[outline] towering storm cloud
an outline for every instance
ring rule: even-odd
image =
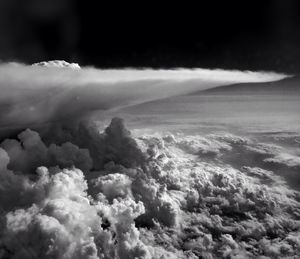
[[[148,128],[138,135],[133,134],[125,126],[123,119],[115,117],[103,131],[96,122],[81,118],[94,110],[110,110],[154,100],[239,82],[263,82],[283,79],[285,74],[197,69],[161,70],[99,70],[92,68],[81,68],[77,65],[59,61],[37,63],[33,66],[14,64],[2,65],[0,71],[1,93],[0,98],[1,114],[0,129],[21,128],[20,132],[0,141],[0,258],[87,259],[134,259],[259,258],[296,258],[300,253],[300,191],[299,133],[269,134],[257,137],[220,131],[207,134],[167,133],[162,131],[146,134]]]

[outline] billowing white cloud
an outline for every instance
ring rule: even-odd
[[[286,147],[264,143],[250,137],[243,137],[221,132],[202,136],[170,135],[147,135],[135,139],[125,127],[122,120],[115,118],[103,133],[90,125],[77,125],[73,128],[53,127],[47,132],[38,133],[28,129],[19,134],[18,139],[5,140],[1,145],[0,154],[0,201],[2,212],[0,219],[0,255],[4,258],[72,258],[131,259],[170,258],[174,259],[219,258],[296,258],[300,251],[300,229],[299,218],[300,214],[299,191],[291,188],[289,184],[288,171],[281,174],[271,166],[276,162],[267,159],[279,160],[284,169],[294,170],[294,166],[285,154],[292,154]]]
[[[280,154],[276,154],[274,157],[265,159],[264,161],[274,163],[287,165],[289,167],[293,167],[298,168],[296,167],[300,168],[300,156],[295,155],[286,153],[278,153]]]
[[[39,168],[38,171],[40,177],[33,187],[35,190],[33,197],[31,197],[33,203],[30,207],[9,212],[6,215],[5,229],[2,233],[4,247],[13,254],[15,258],[100,258],[97,256],[98,250],[95,242],[96,234],[101,235],[99,223],[101,220],[97,213],[97,208],[90,205],[86,193],[87,185],[81,171],[76,169],[63,171],[51,176],[46,168]]]
[[[9,168],[13,170],[28,174],[32,174],[38,166],[58,166],[62,168],[69,168],[73,166],[83,170],[88,171],[92,168],[93,164],[89,151],[86,149],[81,149],[75,145],[69,142],[64,143],[60,146],[52,143],[48,148],[44,143],[37,132],[28,129],[18,134],[19,141],[14,139],[7,139],[0,144],[1,147],[6,151],[9,156]]]
[[[129,196],[132,197],[131,191],[131,187],[132,181],[127,175],[119,173],[112,173],[114,174],[110,174],[99,177],[95,179],[91,180],[92,188],[94,189],[93,192],[95,194],[100,193],[100,192],[104,194],[106,198],[107,199],[111,202],[116,198],[120,197],[124,198]]]
[[[79,64],[75,63],[69,63],[65,61],[61,60],[54,60],[52,61],[47,61],[35,63],[31,66],[38,66],[50,68],[63,68],[76,69],[80,69],[80,68]]]

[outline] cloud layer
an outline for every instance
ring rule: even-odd
[[[54,127],[48,132],[23,131],[17,138],[2,142],[0,152],[0,202],[2,211],[0,219],[0,258],[178,258],[296,258],[300,251],[300,200],[299,185],[291,188],[290,182],[299,181],[299,153],[276,143],[266,143],[255,138],[239,136],[223,132],[200,136],[173,135],[167,134],[145,135],[138,138],[133,138],[121,119],[115,118],[103,133],[93,126],[85,123],[67,128],[60,126]],[[286,143],[295,140],[294,136],[283,136]]]

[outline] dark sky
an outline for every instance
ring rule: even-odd
[[[140,5],[113,3],[109,5],[99,3],[103,1],[41,0],[0,0],[1,7],[0,20],[0,56],[1,60],[20,61],[29,63],[52,59],[62,59],[100,67],[203,67],[213,67],[294,72],[300,72],[300,3],[296,0],[283,0],[197,1],[197,5],[187,1],[157,3],[140,1]]]

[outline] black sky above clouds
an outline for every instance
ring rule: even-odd
[[[260,70],[273,70],[287,72],[295,72],[299,71],[300,43],[300,16],[300,2],[295,0],[225,1],[197,1],[197,5],[190,2],[170,3],[153,3],[127,4],[111,3],[109,6],[98,1],[42,0],[25,0],[21,2],[14,0],[1,0],[1,11],[0,31],[2,35],[0,41],[0,58],[5,61],[20,61],[29,63],[52,59],[63,59],[86,65],[101,67],[213,67]]]

